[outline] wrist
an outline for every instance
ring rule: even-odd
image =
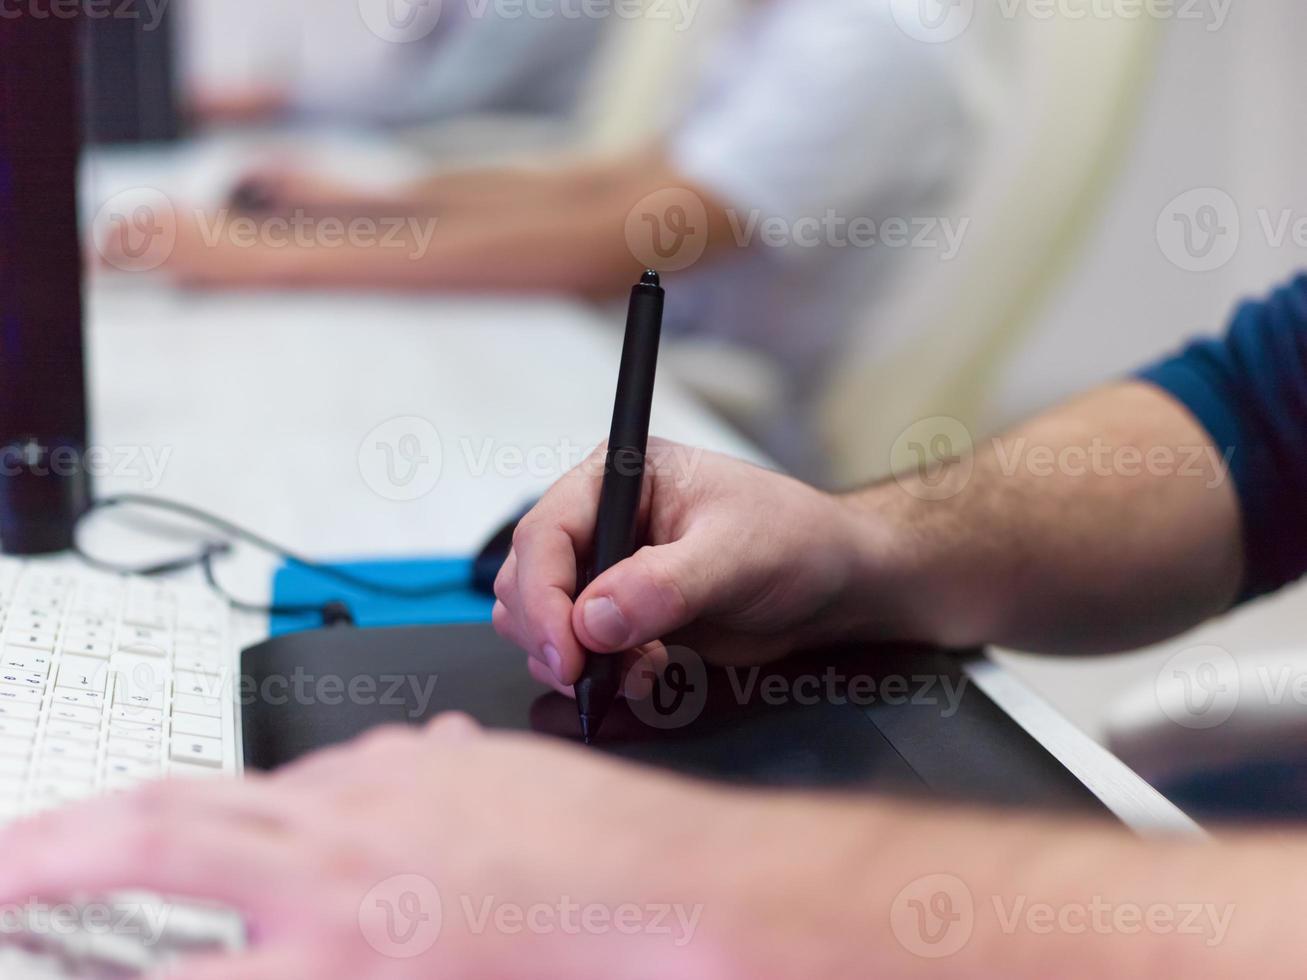
[[[842,514],[838,520],[849,569],[846,593],[841,602],[842,619],[850,636],[867,640],[918,643],[951,648],[966,648],[985,642],[994,636],[993,608],[986,594],[986,581],[1000,575],[997,568],[985,568],[989,558],[975,561],[974,535],[969,535],[969,520],[961,510],[962,495],[940,495],[938,485],[923,492],[910,483],[890,480],[871,488],[833,498]]]

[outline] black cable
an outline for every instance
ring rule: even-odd
[[[305,557],[250,530],[194,506],[165,498],[135,494],[119,494],[96,500],[79,516],[76,530],[94,514],[111,508],[132,506],[166,512],[208,527],[231,539],[207,542],[197,554],[146,566],[117,565],[89,554],[82,546],[75,532],[73,551],[89,566],[112,573],[150,577],[160,576],[197,566],[201,568],[210,587],[232,607],[242,611],[273,615],[321,615],[328,624],[352,621],[347,606],[338,601],[323,605],[277,606],[246,602],[233,596],[217,581],[214,560],[233,552],[233,540],[243,542],[275,556],[283,561],[350,588],[380,596],[413,601],[434,598],[462,589],[466,583],[441,582],[423,586],[386,585]]]

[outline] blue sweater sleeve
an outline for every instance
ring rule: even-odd
[[[1232,453],[1230,464],[1243,516],[1246,572],[1242,602],[1267,593],[1307,574],[1307,520],[1301,519],[1307,504],[1307,275],[1303,275],[1262,301],[1242,304],[1224,340],[1199,340],[1176,356],[1140,372],[1139,378],[1159,386],[1185,405],[1201,422],[1221,451]]]

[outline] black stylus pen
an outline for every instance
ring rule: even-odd
[[[649,269],[632,291],[604,475],[598,507],[589,584],[612,567],[632,556],[637,548],[638,522],[665,298],[658,273]],[[593,742],[620,691],[622,679],[622,657],[617,654],[588,654],[583,675],[575,687],[582,734],[587,745]]]

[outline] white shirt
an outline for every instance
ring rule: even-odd
[[[931,199],[964,169],[973,126],[960,72],[945,45],[930,45],[908,37],[893,20],[887,0],[767,0],[745,15],[714,57],[690,112],[670,137],[670,159],[679,172],[729,207],[738,250],[723,252],[671,279],[668,330],[717,336],[771,353],[800,389],[811,383],[834,355],[894,264],[895,254],[937,243],[941,260],[956,248],[963,223],[950,217],[951,237],[942,226],[924,227],[940,211]]]
[[[183,62],[191,84],[217,91],[267,88],[286,92],[293,109],[307,116],[402,124],[436,121],[471,112],[570,113],[608,24],[603,18],[565,17],[559,0],[532,0],[530,12],[555,12],[555,16],[497,15],[501,5],[465,0],[189,0],[181,26]],[[526,10],[522,5],[507,4],[502,10]]]
[[[400,124],[439,121],[469,113],[510,112],[565,115],[573,109],[607,24],[602,18],[566,17],[554,9],[559,0],[534,0],[533,10],[553,12],[552,16],[498,16],[495,3],[486,4],[484,13],[474,14],[470,0],[361,0],[376,7],[392,1],[412,6],[416,39],[399,43],[378,36],[356,14],[337,37],[313,46],[295,89],[295,104],[304,112]],[[354,72],[341,72],[340,53],[347,52],[359,64]],[[430,26],[422,23],[425,9],[439,12]]]

